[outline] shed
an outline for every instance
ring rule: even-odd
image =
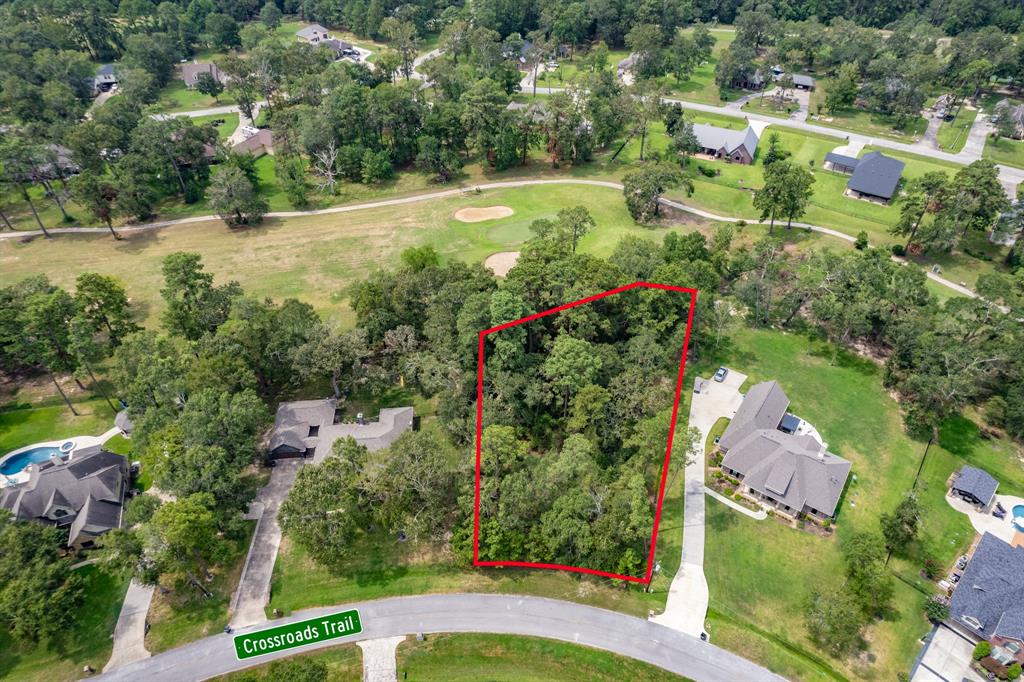
[[[951,492],[972,503],[980,505],[985,508],[989,507],[993,502],[998,485],[998,481],[984,470],[966,464],[960,469],[951,487]]]

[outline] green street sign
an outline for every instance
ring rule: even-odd
[[[350,636],[362,632],[362,628],[358,611],[356,609],[235,636],[234,643],[237,658],[241,660],[318,642]]]

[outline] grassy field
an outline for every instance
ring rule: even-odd
[[[149,107],[152,111],[158,113],[165,113],[186,112],[234,104],[235,100],[225,91],[215,99],[194,89],[187,88],[179,75],[176,72],[171,81],[160,90],[157,101]]]
[[[940,445],[931,445],[917,488],[925,511],[921,536],[906,556],[894,556],[889,568],[911,585],[897,581],[893,612],[867,630],[872,655],[841,661],[830,660],[806,638],[801,613],[812,586],[834,583],[843,571],[838,541],[854,530],[878,530],[878,515],[895,507],[901,496],[912,487],[926,444],[909,439],[903,432],[898,408],[881,385],[881,368],[866,360],[841,352],[835,356],[826,344],[801,335],[747,330],[734,335],[732,347],[721,352],[718,359],[750,375],[753,382],[778,377],[792,401],[792,411],[816,425],[832,451],[852,461],[853,472],[838,513],[836,537],[822,538],[770,521],[758,522],[715,503],[709,505],[705,568],[711,591],[711,608],[719,615],[708,623],[717,644],[740,645],[753,627],[759,646],[746,651],[759,661],[797,679],[820,679],[822,674],[817,658],[843,676],[870,679],[894,679],[897,672],[908,670],[927,626],[920,610],[931,586],[917,577],[925,556],[933,556],[945,566],[967,546],[973,533],[967,518],[945,503],[945,479],[964,462],[975,462],[1003,479],[1013,490],[1024,484],[1024,471],[1015,447],[1005,442],[982,441],[975,425],[965,419],[947,425]],[[724,630],[724,641],[718,637],[717,628]]]
[[[328,682],[350,682],[362,679],[362,659],[361,650],[354,644],[334,647],[318,652],[303,655],[302,658],[310,658],[324,663],[328,669]],[[264,664],[238,672],[211,678],[212,682],[250,682],[254,679],[270,682],[279,682],[270,676],[270,664]]]
[[[55,401],[51,398],[36,404],[17,401],[5,402],[0,410],[0,455],[15,449],[36,443],[83,435],[99,435],[113,426],[114,413],[102,398],[91,398],[83,391],[73,402],[80,416],[74,416],[58,396]]]
[[[145,643],[149,652],[156,653],[220,632],[228,622],[228,609],[231,597],[239,579],[256,522],[246,521],[247,531],[244,537],[234,544],[231,558],[224,563],[225,568],[213,569],[214,579],[204,585],[214,596],[205,599],[194,587],[183,585],[166,594],[156,591],[148,614],[148,621],[151,627],[146,635]]]
[[[775,97],[766,95],[752,100],[743,105],[742,109],[753,113],[787,119],[789,118],[791,114],[799,109],[799,103],[791,100],[785,100],[780,103]]]
[[[904,142],[915,142],[922,136],[927,128],[927,120],[919,115],[901,126],[897,126],[893,118],[879,114],[851,107],[830,114],[824,108],[825,99],[829,83],[828,79],[821,78],[816,80],[816,88],[811,94],[808,122],[816,124]]]
[[[217,121],[224,121],[224,123],[215,126],[220,140],[224,140],[231,136],[238,127],[240,120],[239,114],[234,114],[210,115],[191,118],[195,125],[213,124]]]
[[[112,647],[111,636],[128,583],[128,579],[110,574],[92,565],[76,569],[84,581],[85,601],[77,611],[76,621],[59,641],[44,642],[34,647],[21,645],[13,641],[6,632],[0,632],[0,678],[25,682],[60,682],[81,679],[84,666],[89,665],[98,671],[107,663]]]
[[[943,121],[937,133],[937,142],[941,150],[953,153],[959,153],[964,147],[970,130],[979,112],[973,108],[965,107],[960,108],[954,121]]]
[[[735,38],[735,31],[731,29],[713,29],[709,32],[716,40],[710,59],[696,68],[690,78],[685,82],[680,83],[673,77],[666,77],[665,82],[671,89],[671,96],[691,101],[716,105],[739,98],[743,93],[739,91],[721,91],[715,81],[715,70],[720,54],[729,47]]]
[[[1011,139],[1002,138],[995,140],[991,136],[986,139],[983,156],[997,163],[1003,164],[1020,168],[1024,168],[1024,141]]]
[[[659,668],[628,658],[582,646],[539,638],[496,635],[459,634],[430,636],[422,643],[409,638],[397,648],[397,668],[400,678],[425,682],[475,682],[483,679],[492,682],[546,682],[550,680],[586,680],[590,682],[618,682],[623,679],[637,682],[676,681],[684,679]]]

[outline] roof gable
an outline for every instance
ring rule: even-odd
[[[892,198],[898,185],[905,165],[903,162],[876,151],[864,155],[859,161],[847,185],[848,188],[857,192],[887,199]]]
[[[967,627],[987,640],[998,631],[1012,634],[1004,635],[1017,640],[1013,633],[1024,637],[1024,580],[1024,548],[1012,546],[990,533],[985,533],[979,543],[971,560],[957,585],[950,602],[950,620]],[[966,619],[976,620],[981,628],[976,628]]]

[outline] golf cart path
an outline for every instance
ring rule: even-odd
[[[290,218],[344,213],[417,203],[431,200],[461,196],[471,191],[525,187],[539,185],[582,185],[603,187],[620,191],[624,188],[620,182],[564,178],[504,181],[479,184],[440,191],[366,203],[345,205],[305,211],[268,212],[265,218]],[[221,220],[217,215],[202,215],[117,228],[119,234],[131,234],[191,224]],[[748,223],[761,224],[757,221],[744,218],[724,216],[690,206],[663,197],[659,200],[661,204],[710,220],[734,223],[741,221]],[[834,229],[801,222],[793,222],[791,227],[802,228],[850,242],[856,241],[854,237]],[[80,234],[107,235],[106,227],[70,227],[48,229],[50,235],[69,234]],[[948,280],[930,271],[925,271],[928,278],[965,296],[974,298],[978,295],[971,289]],[[27,231],[0,232],[0,241],[44,236],[40,230]],[[894,256],[895,261],[906,262]]]
[[[527,596],[476,594],[438,594],[393,598],[310,609],[274,621],[275,627],[354,608],[358,609],[363,629],[360,634],[340,640],[329,640],[240,661],[236,658],[232,635],[219,633],[103,674],[99,679],[156,682],[181,682],[206,679],[299,653],[341,644],[421,633],[490,633],[540,637],[592,647],[639,660],[699,682],[723,682],[729,680],[755,680],[759,682],[782,682],[783,678],[735,654],[672,629],[630,615],[566,601]],[[262,628],[246,628],[233,634],[237,635]]]

